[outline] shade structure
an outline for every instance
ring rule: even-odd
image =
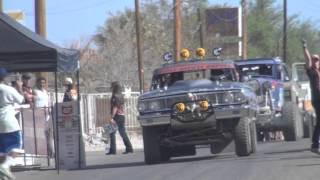
[[[78,50],[68,49],[62,48],[56,45],[44,38],[38,35],[27,28],[18,22],[12,19],[4,13],[0,13],[0,67],[4,67],[10,72],[75,72],[78,68],[78,62],[80,54]]]

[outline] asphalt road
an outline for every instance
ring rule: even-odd
[[[259,144],[257,153],[248,157],[238,157],[232,152],[227,152],[217,155],[211,155],[209,149],[204,147],[197,149],[197,155],[179,158],[175,158],[165,163],[153,165],[145,165],[143,161],[144,156],[142,151],[136,151],[132,154],[126,155],[121,154],[108,156],[104,155],[104,152],[91,152],[87,154],[87,169],[68,171],[60,171],[59,176],[55,170],[29,171],[18,172],[14,173],[17,179],[30,180],[111,180],[115,179],[120,180],[207,180],[303,180],[318,180],[320,176],[320,156],[311,153],[308,148],[310,143],[308,138],[297,142],[275,142]]]

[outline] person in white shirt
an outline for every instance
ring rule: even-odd
[[[46,122],[45,135],[47,143],[48,152],[48,156],[51,157],[53,157],[54,149],[53,137],[53,133],[52,122],[50,118],[50,109],[49,104],[50,106],[50,100],[48,92],[46,89],[47,87],[47,82],[45,78],[43,77],[39,77],[36,82],[36,86],[33,90],[33,100],[35,107],[36,108],[40,108],[44,110],[47,117],[46,118]]]
[[[45,78],[43,77],[39,77],[37,80],[36,84],[36,88],[34,89],[33,90],[33,95],[35,107],[49,107],[49,96],[47,91],[46,88],[47,83]]]
[[[13,104],[22,104],[25,98],[14,88],[5,84],[4,80],[8,73],[5,68],[0,68],[0,172],[1,176],[6,176],[6,178],[13,179],[14,177],[10,171],[10,166],[12,162],[12,158],[16,156],[21,150],[22,145],[21,130],[19,123],[15,116],[17,112]],[[18,81],[17,84],[18,90],[22,93],[22,82]]]

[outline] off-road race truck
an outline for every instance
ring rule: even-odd
[[[294,141],[303,136],[303,124],[301,114],[296,99],[296,91],[295,91],[286,66],[279,58],[261,58],[257,59],[239,60],[235,62],[240,76],[240,81],[250,84],[254,88],[258,98],[259,109],[256,122],[258,134],[258,139],[261,140],[270,132],[283,131],[284,139],[288,141]]]
[[[257,142],[255,121],[258,107],[255,94],[251,87],[243,83],[237,82],[237,76],[235,67],[233,61],[225,61],[210,59],[201,60],[200,59],[185,61],[168,63],[157,69],[154,72],[150,91],[141,95],[138,100],[139,120],[142,127],[144,147],[145,163],[150,164],[157,163],[168,160],[172,157],[192,155],[196,154],[196,145],[210,145],[211,153],[215,154],[220,152],[229,144],[234,140],[235,142],[235,151],[238,156],[247,156],[256,151]]]

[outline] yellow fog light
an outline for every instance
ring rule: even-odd
[[[202,110],[208,110],[209,106],[209,105],[208,101],[201,101],[200,100],[199,105]]]
[[[180,52],[180,55],[182,59],[186,60],[190,57],[190,53],[188,49],[183,48]]]
[[[203,58],[204,57],[206,53],[204,48],[197,48],[196,53],[197,57],[198,55],[202,60]]]
[[[175,106],[176,110],[181,113],[185,111],[185,104],[183,103],[177,103]]]

